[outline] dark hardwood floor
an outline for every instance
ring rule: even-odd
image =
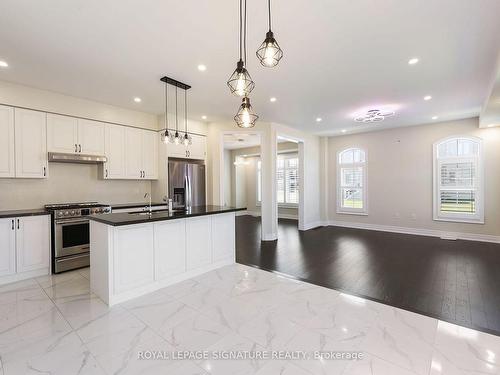
[[[236,222],[236,262],[272,271],[277,271],[319,285],[351,293],[387,304],[500,336],[500,245],[491,243],[443,240],[438,238],[336,227],[324,227],[302,232],[297,230],[297,222],[293,220],[279,219],[278,241],[260,242],[260,218],[249,216],[238,216]]]

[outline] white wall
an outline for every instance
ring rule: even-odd
[[[37,89],[3,81],[0,81],[0,104],[22,107],[43,111],[50,112],[108,122],[156,130],[158,129],[158,120],[157,115],[138,111],[134,111],[88,100],[64,95],[49,91]]]
[[[500,236],[500,128],[479,129],[477,118],[469,119],[358,134],[330,137],[327,144],[322,148],[328,152],[328,175],[322,177],[322,183],[328,182],[328,220],[336,222],[347,222],[401,227],[418,228],[448,232],[468,233]],[[432,213],[432,189],[433,143],[443,138],[454,135],[469,135],[482,138],[484,147],[485,187],[485,224],[468,224],[434,221]],[[352,146],[361,147],[367,151],[368,159],[368,216],[336,214],[336,152]]]
[[[224,173],[224,206],[232,206],[233,201],[231,192],[232,192],[231,186],[232,184],[232,178],[234,163],[233,165],[231,151],[226,149],[224,151],[224,166],[225,164]]]

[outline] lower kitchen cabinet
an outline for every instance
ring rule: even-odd
[[[213,257],[213,261],[221,261],[230,258],[234,256],[235,232],[235,225],[234,214],[231,213],[227,214],[219,214],[212,216],[212,239]]]
[[[146,224],[144,225],[135,225],[131,227],[116,228],[114,239],[115,246],[120,249],[120,255],[114,258],[114,288],[116,293],[127,291],[144,285],[150,283],[154,280],[154,269],[153,265],[154,257],[153,226]],[[93,251],[91,248],[91,256]]]
[[[212,236],[211,223],[212,217],[210,216],[203,216],[189,219],[186,223],[186,238],[187,260],[187,270],[193,270],[207,265],[212,262],[212,242],[211,244]]]
[[[178,275],[184,273],[186,269],[186,221],[185,219],[176,220],[161,222],[154,225],[155,239],[155,279],[160,280]]]
[[[15,218],[8,218],[4,219],[0,219],[0,277],[5,276],[12,275],[16,273],[16,243]]]
[[[50,253],[50,215],[44,215],[42,216],[36,216],[16,217],[0,219],[0,284],[6,283],[49,273]]]
[[[142,224],[134,224],[115,226],[92,220],[90,226],[90,244],[91,290],[110,306],[197,276],[212,270],[235,262],[235,250],[234,233],[229,233],[230,229],[234,232],[235,212],[224,214],[216,214],[158,221]],[[217,259],[212,255],[216,254]]]

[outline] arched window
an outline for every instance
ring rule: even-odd
[[[358,148],[350,148],[338,153],[337,161],[337,213],[363,214],[367,214],[366,168],[366,164],[367,160],[365,151]]]
[[[434,192],[433,196],[434,206],[434,220],[484,223],[483,180],[482,151],[482,142],[479,138],[471,137],[449,137],[434,144]]]

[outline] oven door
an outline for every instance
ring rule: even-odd
[[[74,255],[84,253],[88,253],[90,250],[89,219],[76,218],[76,219],[59,220],[55,222],[55,257],[57,258],[70,255]]]

